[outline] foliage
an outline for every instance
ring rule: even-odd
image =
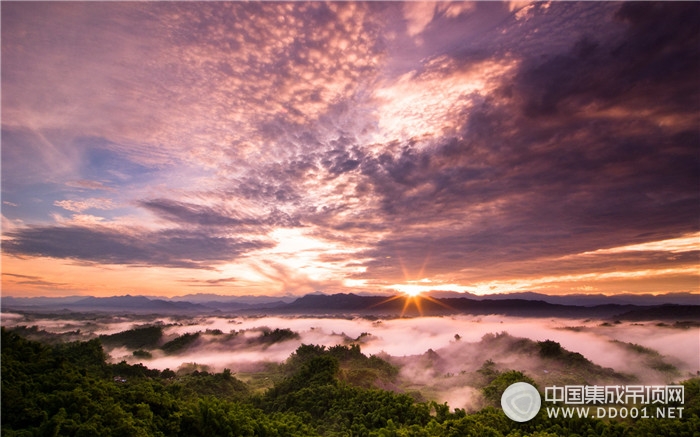
[[[592,367],[594,364],[579,353],[568,351],[561,347],[560,343],[550,340],[546,340],[542,342],[537,342],[539,349],[539,355],[543,358],[550,358],[565,362],[571,365],[584,366]]]
[[[247,398],[249,394],[249,390],[246,384],[234,377],[229,369],[224,369],[223,373],[218,373],[200,372],[196,371],[191,374],[179,378],[178,384],[182,386],[182,396],[188,396],[194,399],[200,396],[213,396],[220,399],[235,400],[241,400]]]
[[[134,353],[132,353],[134,357],[144,359],[148,359],[152,358],[152,354],[148,351],[140,349],[138,350],[132,352]]]
[[[658,351],[633,343],[629,343],[616,340],[611,340],[611,342],[639,355],[639,358],[643,360],[648,367],[676,378],[680,374],[679,370],[672,364],[665,361],[663,356]]]
[[[162,345],[161,349],[168,354],[175,354],[180,352],[191,345],[200,337],[200,333],[186,333]]]
[[[67,331],[60,333],[55,333],[44,330],[35,325],[30,326],[17,326],[13,328],[14,332],[26,338],[33,340],[51,344],[56,344],[70,340],[78,340],[81,336],[81,330],[77,329],[72,331]]]
[[[310,360],[322,355],[326,355],[334,358],[338,361],[339,369],[338,378],[353,385],[369,388],[374,386],[377,381],[393,381],[398,374],[398,369],[386,361],[376,356],[367,356],[362,353],[359,345],[355,344],[347,345],[337,345],[326,349],[325,346],[309,345],[302,344],[290,357],[285,366],[288,375],[294,372]]]
[[[162,337],[163,331],[161,326],[145,326],[109,335],[101,335],[99,338],[103,344],[111,346],[123,346],[132,349],[138,349],[151,348],[156,346]]]
[[[485,400],[490,404],[494,406],[500,405],[502,395],[506,388],[512,384],[518,382],[526,382],[532,385],[535,385],[534,381],[523,373],[519,371],[510,370],[506,372],[500,373],[487,385],[482,390]]]
[[[289,329],[281,329],[277,328],[274,330],[267,330],[263,331],[263,334],[259,340],[263,343],[267,343],[271,344],[285,341],[298,339],[300,338],[299,334]]]
[[[492,361],[486,361],[478,373],[485,379],[484,396],[494,404],[472,414],[433,402],[418,402],[409,395],[354,384],[350,374],[361,371],[388,372],[391,366],[379,358],[365,356],[356,345],[331,347],[301,345],[284,364],[284,377],[265,393],[256,395],[227,369],[220,373],[197,370],[179,377],[171,370],[160,371],[126,363],[108,364],[99,339],[54,345],[29,340],[2,328],[2,436],[9,436],[238,436],[510,436],[594,436],[696,435],[700,425],[700,378],[681,382],[685,387],[684,419],[608,420],[581,418],[548,418],[543,409],[532,421],[521,423],[510,421],[498,407],[501,392],[514,381],[533,381],[521,372],[510,370],[498,371]]]
[[[481,368],[476,371],[485,378],[487,382],[491,382],[498,376],[500,372],[496,369],[496,365],[494,361],[489,359],[484,362]]]

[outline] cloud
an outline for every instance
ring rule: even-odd
[[[689,130],[687,108],[693,106],[673,97],[681,92],[695,95],[693,73],[698,66],[680,71],[662,62],[668,56],[684,60],[697,59],[697,31],[677,15],[684,12],[670,9],[666,19],[681,26],[680,32],[689,37],[681,43],[667,28],[653,30],[672,54],[659,48],[643,56],[650,73],[642,76],[629,70],[633,58],[642,63],[643,46],[637,37],[641,29],[630,28],[621,40],[578,40],[564,54],[520,60],[512,78],[466,109],[456,134],[430,142],[430,148],[409,142],[392,154],[385,153],[368,159],[360,166],[380,204],[383,218],[397,230],[384,237],[368,254],[373,259],[366,274],[368,278],[386,263],[384,255],[400,256],[416,271],[431,252],[430,272],[441,273],[474,267],[493,271],[490,266],[584,252],[592,248],[605,248],[678,236],[697,231],[697,191],[691,181],[700,166],[696,151],[700,138]],[[630,115],[625,122],[597,108],[629,108]],[[637,17],[640,22],[651,24],[649,18]],[[533,271],[544,267],[532,262]],[[632,116],[632,108],[644,116]],[[617,14],[625,17],[626,6]],[[648,6],[639,13],[646,17]],[[696,7],[687,8],[690,16]],[[467,68],[454,64],[453,69]]]
[[[619,248],[678,238],[698,232],[698,88],[698,6],[693,3],[381,3],[154,3],[3,3],[3,200],[19,206],[6,211],[13,227],[8,255],[45,256],[127,264],[214,268],[246,256],[248,274],[307,290],[353,283],[380,287],[414,279],[421,270],[437,283],[479,286],[495,282],[582,275],[618,268],[630,273],[649,270],[655,263],[665,271],[685,270],[693,254],[661,251],[611,252]],[[275,252],[273,245],[284,246],[278,230],[295,230],[329,248]],[[99,208],[104,218],[84,213]],[[58,208],[76,213],[70,220]]]
[[[102,182],[98,181],[81,179],[82,180],[78,180],[70,181],[66,182],[66,185],[70,187],[82,189],[96,190],[113,191],[113,188],[107,186]]]
[[[262,233],[262,226],[299,226],[298,222],[287,214],[275,209],[262,218],[240,217],[240,213],[223,210],[218,211],[214,208],[166,199],[153,199],[139,202],[141,206],[153,212],[157,215],[169,221],[181,224],[189,224],[204,227],[254,227],[255,233]]]
[[[623,5],[615,15],[617,19],[624,21],[628,28],[620,40],[601,40],[589,34],[581,36],[567,53],[551,56],[543,62],[530,61],[530,65],[515,83],[523,90],[525,112],[533,117],[563,113],[576,114],[585,110],[589,116],[595,116],[598,110],[604,118],[607,111],[617,107],[619,111],[629,110],[629,117],[634,118],[633,110],[659,121],[666,119],[665,125],[671,123],[688,128],[692,125],[682,116],[693,103],[687,100],[687,93],[693,93],[693,72],[700,68],[697,59],[697,50],[698,33],[691,24],[693,18],[698,16],[697,7],[681,7],[677,8]],[[660,14],[661,18],[650,18],[648,14]]]
[[[31,183],[35,184],[55,181],[76,173],[78,151],[74,148],[63,145],[59,138],[55,139],[31,128],[7,128],[3,122],[2,135],[3,140],[2,157],[3,166],[2,183],[4,191],[16,191],[20,185]]]
[[[175,222],[206,226],[232,226],[241,224],[245,221],[230,216],[229,214],[222,213],[215,211],[211,208],[164,199],[153,199],[155,200],[142,201],[141,206],[170,221]]]
[[[47,281],[42,278],[38,276],[16,274],[3,272],[2,275],[7,280],[13,284],[24,286],[40,287],[41,288],[54,289],[58,288],[61,289],[65,288],[70,284]]]
[[[190,286],[195,286],[199,287],[203,286],[210,287],[220,287],[225,286],[229,284],[234,284],[240,282],[240,279],[233,277],[224,277],[226,278],[209,279],[205,280],[195,279],[193,278],[180,280],[180,282],[186,283]]]
[[[381,20],[381,6],[361,3],[292,3],[264,4],[224,3],[198,6],[145,4],[133,8],[120,5],[90,5],[6,6],[3,47],[6,58],[6,82],[14,84],[4,96],[5,107],[4,126],[29,126],[36,131],[48,132],[58,127],[73,125],[77,136],[107,138],[112,149],[141,163],[160,165],[191,161],[214,168],[238,156],[253,161],[264,141],[283,140],[286,147],[297,148],[293,137],[300,126],[308,126],[341,101],[354,99],[361,87],[375,72],[381,44],[376,38]]]
[[[114,205],[111,199],[107,198],[90,198],[78,201],[70,200],[55,201],[54,205],[69,211],[80,213],[89,209],[97,209],[104,210],[113,209]]]
[[[433,19],[436,6],[431,2],[408,2],[403,5],[404,16],[407,22],[407,31],[410,36],[414,36],[422,32],[425,28]]]
[[[233,260],[249,251],[271,246],[269,242],[212,235],[208,233],[170,229],[152,233],[133,231],[129,233],[107,228],[93,228],[69,226],[57,227],[30,227],[8,233],[9,238],[4,244],[6,253],[16,256],[44,256],[109,264],[145,265],[188,268],[211,268],[212,263],[220,263]]]

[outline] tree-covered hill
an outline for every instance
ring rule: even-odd
[[[696,435],[700,425],[700,379],[685,380],[685,407],[682,419],[612,420],[547,418],[543,411],[527,423],[512,422],[498,407],[487,407],[472,414],[435,402],[417,402],[411,395],[373,388],[371,378],[392,378],[396,369],[378,357],[366,357],[356,345],[330,347],[302,345],[281,368],[283,376],[268,390],[260,394],[253,391],[228,370],[218,373],[196,371],[180,376],[169,370],[159,371],[139,365],[109,364],[99,339],[61,344],[42,344],[2,328],[2,436],[208,436],[482,436],[600,436]],[[514,371],[485,372],[484,396],[497,400],[504,387],[515,381],[530,380],[527,375]],[[365,371],[370,377],[356,379],[353,372]]]

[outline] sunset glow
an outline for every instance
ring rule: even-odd
[[[199,293],[230,295],[301,295],[314,292],[401,295],[415,309],[431,290],[483,294],[531,291],[552,294],[699,293],[700,208],[699,49],[696,2],[13,2],[2,2],[2,294],[8,296],[125,295],[178,296]]]
[[[411,297],[415,297],[426,291],[424,286],[409,284],[405,285],[398,285],[393,287],[403,293]]]

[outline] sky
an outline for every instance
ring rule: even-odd
[[[700,199],[700,3],[530,2],[262,2],[2,2],[2,294],[15,296],[124,295],[175,296],[196,293],[235,295],[299,295],[312,292],[392,293],[449,290],[481,294],[532,291],[553,294],[699,292]]]

